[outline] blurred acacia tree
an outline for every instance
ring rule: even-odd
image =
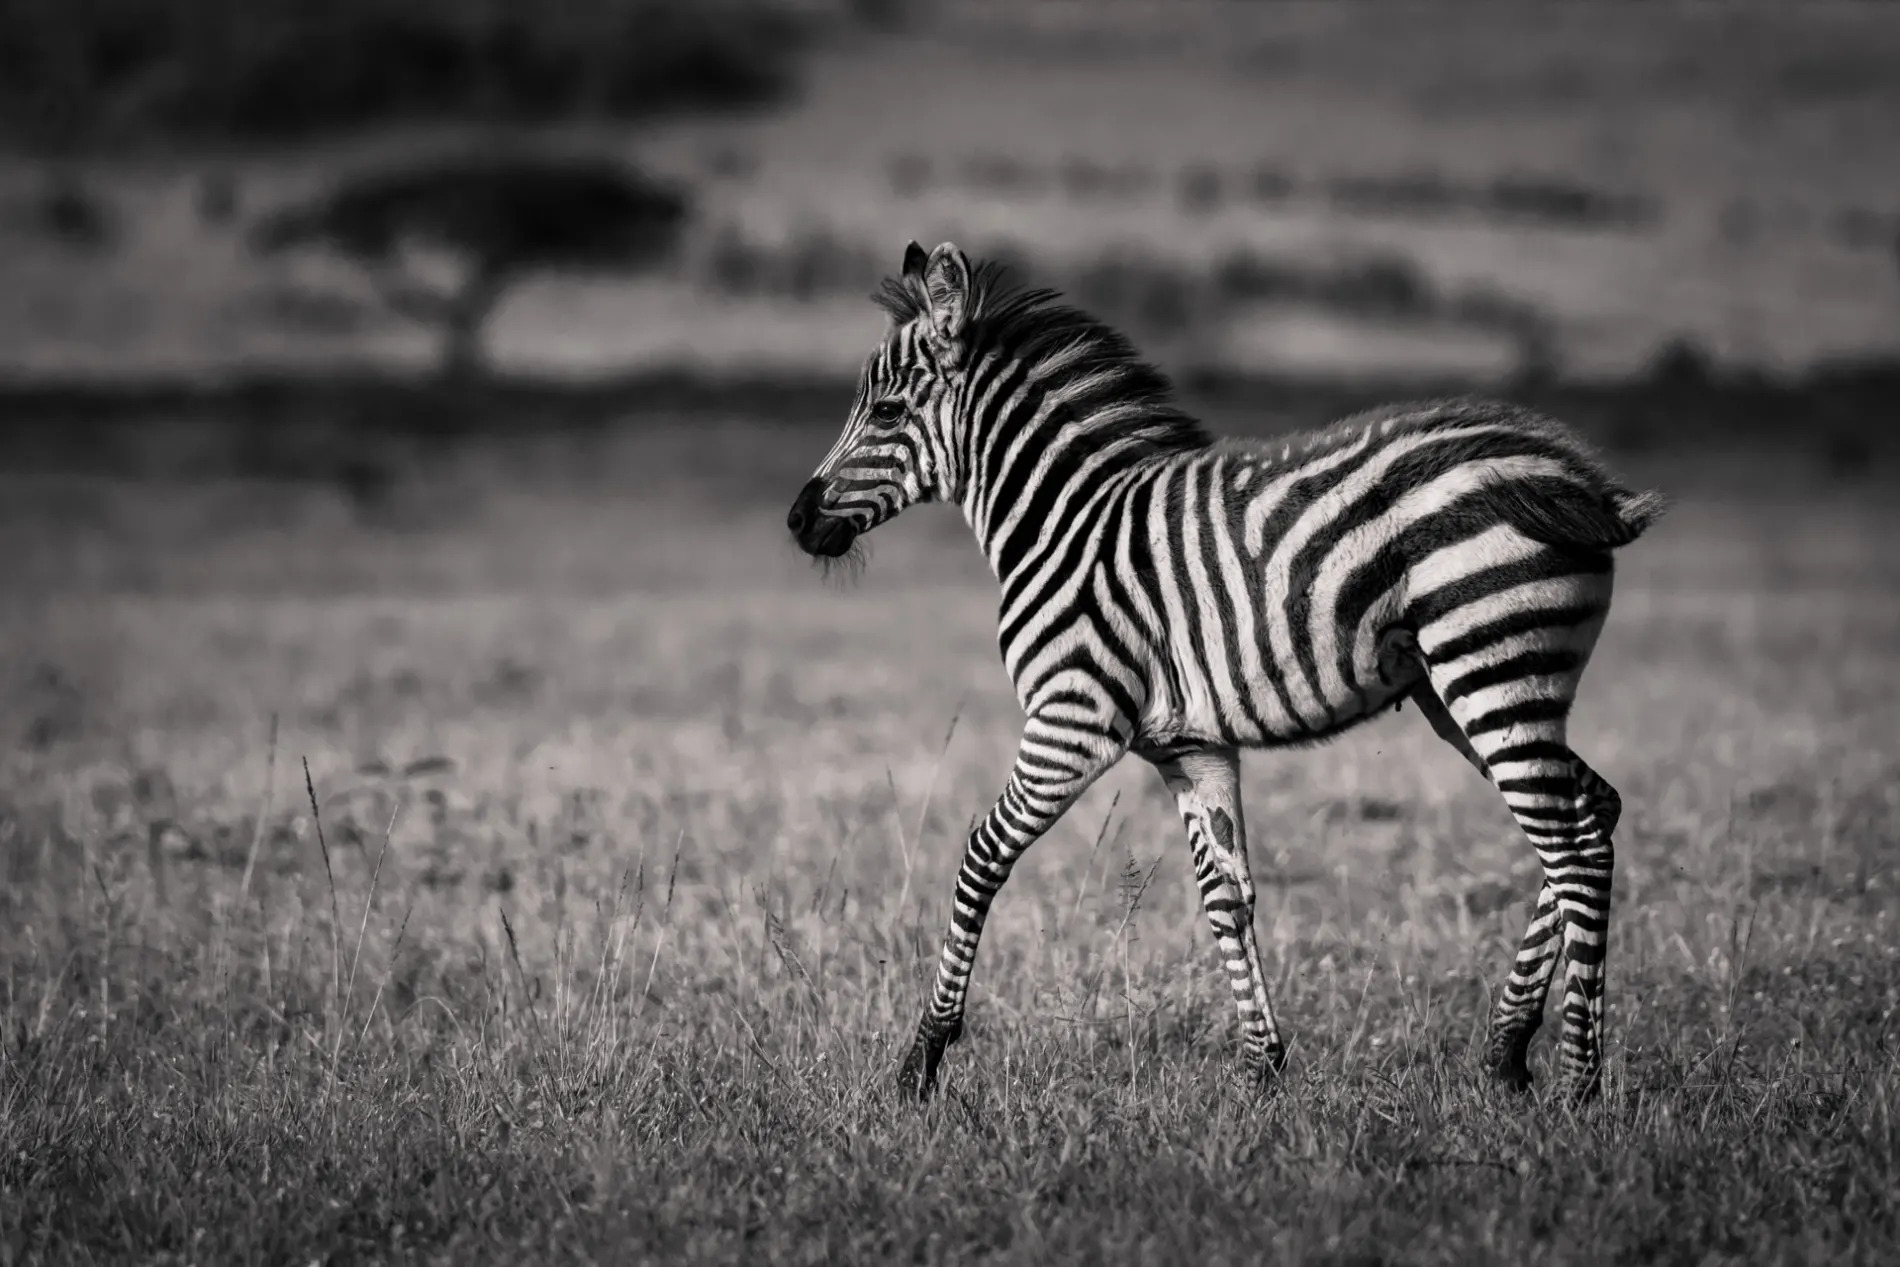
[[[277,142],[391,123],[455,120],[518,123],[641,118],[668,111],[755,107],[789,94],[806,24],[791,6],[748,0],[398,0],[0,0],[0,135],[48,154],[156,140]]]
[[[58,212],[86,205],[83,154],[153,145],[261,145],[350,135],[389,125],[452,123],[515,127],[757,108],[788,97],[818,7],[806,0],[167,0],[0,0],[0,143],[37,155],[48,177],[44,205]],[[445,156],[343,178],[326,195],[266,219],[252,241],[265,252],[325,244],[363,266],[392,310],[444,330],[444,368],[458,376],[480,368],[482,328],[507,288],[527,273],[554,268],[646,270],[669,253],[688,212],[685,195],[624,166],[594,160],[493,153]],[[431,286],[413,266],[419,251],[449,257],[457,279]]]
[[[449,379],[470,379],[482,370],[481,330],[508,287],[530,273],[563,269],[642,271],[661,263],[674,247],[690,209],[685,193],[617,161],[595,158],[477,152],[349,175],[325,195],[266,217],[254,230],[253,245],[266,254],[317,244],[336,250],[363,267],[392,311],[444,331],[443,371]],[[430,285],[415,264],[432,254],[446,258],[454,275],[442,284]]]

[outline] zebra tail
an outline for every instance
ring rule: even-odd
[[[1667,509],[1665,497],[1654,491],[1634,493],[1615,487],[1593,489],[1564,479],[1511,480],[1491,487],[1492,503],[1510,525],[1533,539],[1554,547],[1587,550],[1615,549],[1635,541]]]

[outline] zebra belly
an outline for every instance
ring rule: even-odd
[[[1261,619],[1253,643],[1189,648],[1171,658],[1137,730],[1141,743],[1203,743],[1250,747],[1298,745],[1321,740],[1348,730],[1402,699],[1422,676],[1422,666],[1398,621],[1401,613],[1396,594],[1373,605],[1355,623],[1297,648],[1274,634],[1288,623]]]
[[[1283,678],[1279,685],[1288,702],[1278,717],[1262,718],[1259,737],[1239,740],[1258,746],[1298,745],[1332,737],[1374,717],[1405,697],[1423,676],[1422,662],[1386,649],[1392,642],[1387,628],[1377,630],[1364,656],[1353,656],[1333,672],[1310,672],[1311,696],[1298,699],[1299,687]]]

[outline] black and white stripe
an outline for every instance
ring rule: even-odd
[[[1382,410],[1276,445],[1215,440],[1170,402],[1167,382],[1112,331],[1042,292],[1004,292],[994,267],[975,268],[949,243],[927,255],[912,243],[903,272],[880,293],[894,329],[866,364],[847,427],[796,501],[787,524],[810,553],[832,556],[910,504],[938,499],[961,507],[1002,587],[999,648],[1028,720],[1005,791],[968,839],[932,996],[899,1081],[909,1093],[929,1094],[944,1048],[959,1036],[970,973],[989,907],[1019,857],[1110,766],[1130,750],[1154,765],[1178,800],[1204,904],[1232,981],[1242,1032],[1242,1073],[1252,1083],[1272,1078],[1285,1056],[1252,929],[1254,898],[1237,784],[1238,750],[1321,741],[1409,698],[1498,790],[1543,861],[1545,880],[1493,1021],[1488,1064],[1502,1082],[1528,1086],[1525,1053],[1561,952],[1566,961],[1561,1055],[1566,1084],[1578,1095],[1594,1091],[1601,1070],[1603,965],[1618,796],[1566,743],[1567,713],[1611,601],[1611,551],[1635,539],[1662,509],[1658,498],[1620,489],[1564,428],[1511,406],[1470,400]]]

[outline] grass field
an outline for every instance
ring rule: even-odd
[[[1170,804],[1147,770],[1119,768],[1021,865],[989,925],[966,1035],[927,1109],[896,1103],[890,1084],[928,982],[963,827],[999,787],[1020,720],[994,651],[992,582],[954,515],[922,510],[884,530],[857,584],[823,583],[783,540],[783,507],[830,437],[736,422],[445,454],[412,469],[371,512],[318,485],[0,477],[0,1261],[1259,1261],[1339,1264],[1892,1261],[1900,1251],[1900,900],[1892,867],[1900,813],[1900,578],[1891,482],[1832,483],[1781,457],[1624,462],[1678,497],[1673,515],[1621,558],[1618,600],[1575,716],[1576,745],[1625,797],[1610,970],[1611,1084],[1602,1105],[1576,1116],[1546,1094],[1552,1037],[1538,1045],[1536,1098],[1490,1095],[1476,1065],[1486,1012],[1534,889],[1535,860],[1492,795],[1409,709],[1318,751],[1252,757],[1246,768],[1263,946],[1294,1047],[1291,1085],[1257,1106],[1222,1092],[1232,1019]]]

